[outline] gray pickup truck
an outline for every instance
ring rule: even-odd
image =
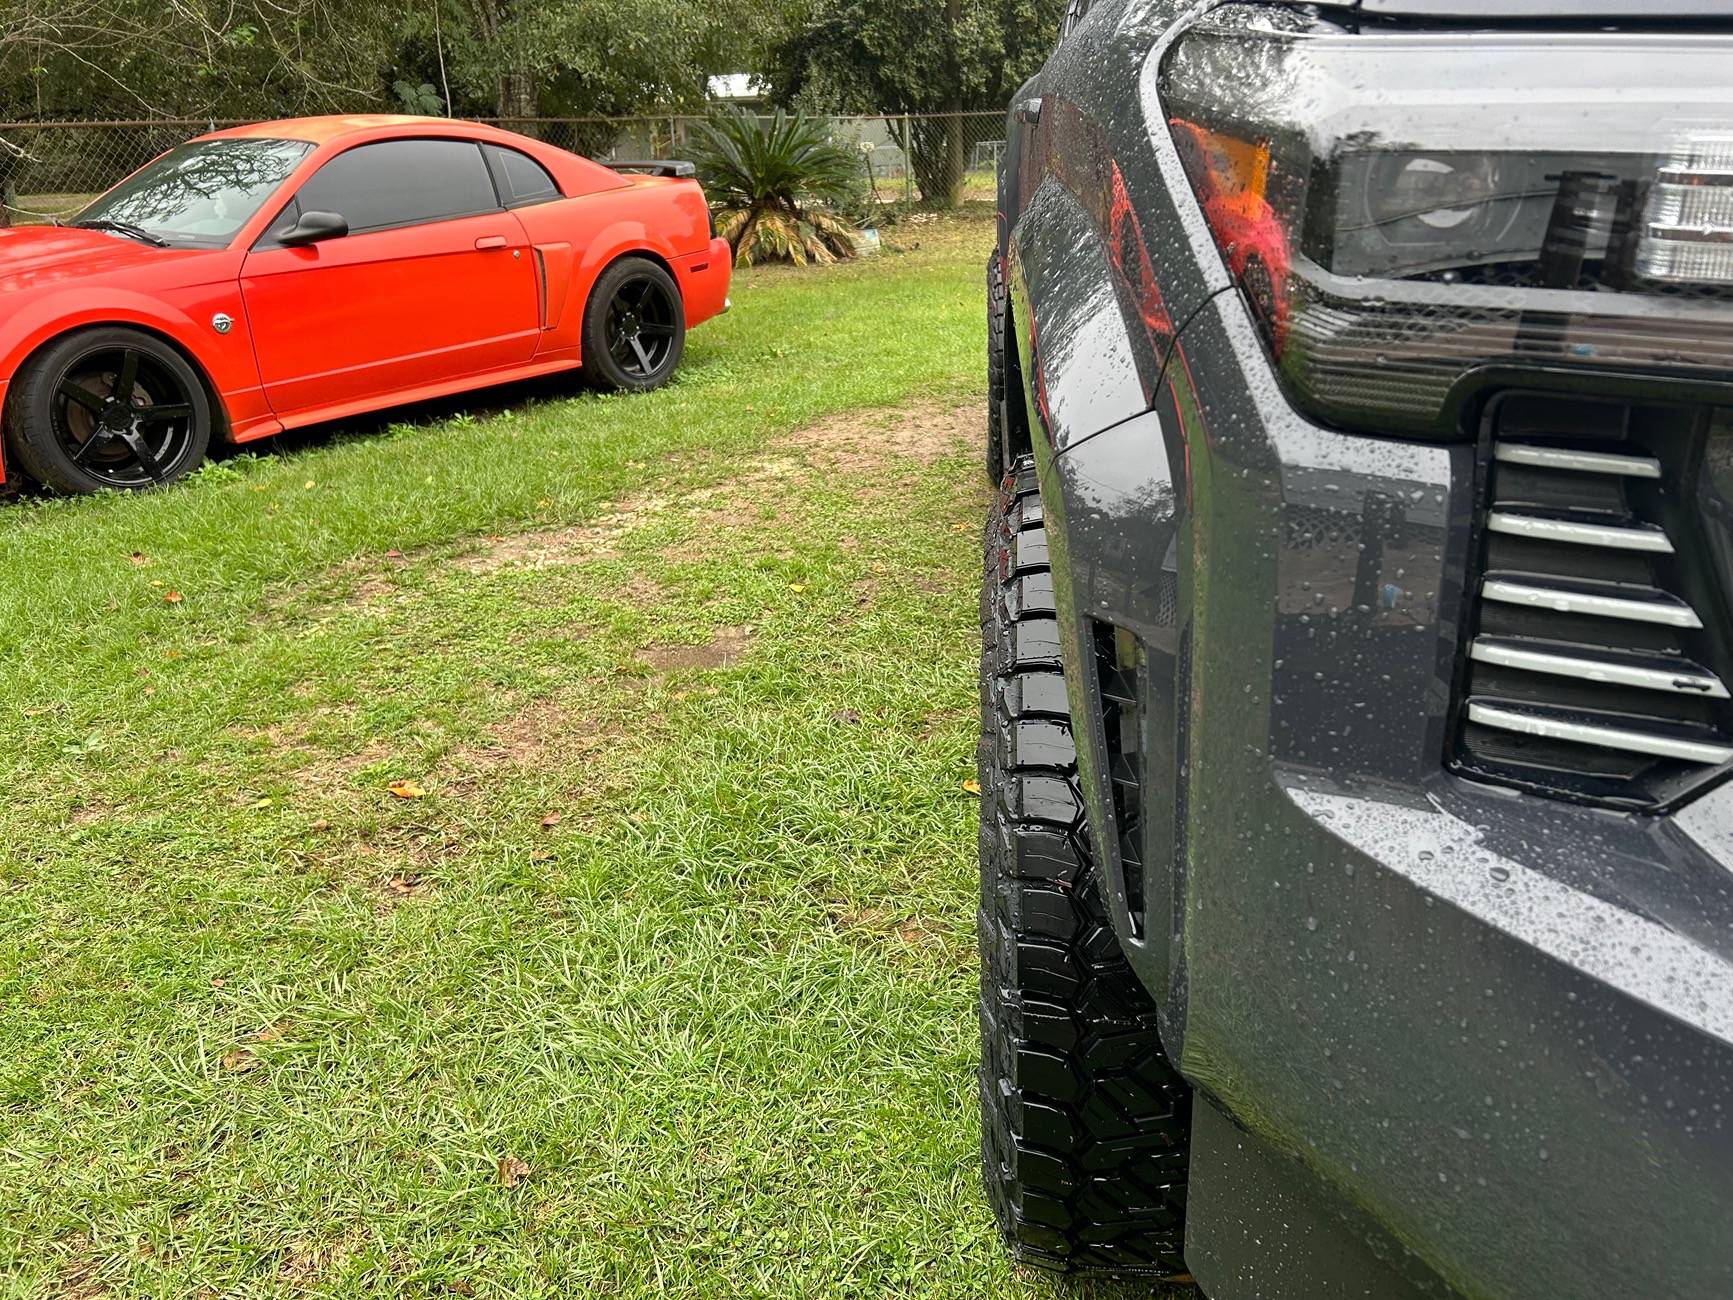
[[[1733,454],[1733,4],[1686,0],[1360,0],[1301,3],[1074,0],[1053,55],[1010,107],[989,286],[990,472],[999,488],[987,531],[980,759],[983,1149],[987,1197],[1020,1259],[1064,1271],[1191,1277],[1214,1300],[1465,1297],[1512,1300],[1733,1297]]]

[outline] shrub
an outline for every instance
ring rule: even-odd
[[[854,152],[834,142],[822,120],[777,109],[769,118],[734,110],[700,125],[698,160],[708,195],[716,209],[718,232],[728,239],[738,266],[766,260],[827,263],[854,255],[857,227],[836,210],[852,200],[858,188],[862,164]]]

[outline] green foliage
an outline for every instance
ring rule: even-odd
[[[439,115],[445,111],[444,103],[437,90],[431,83],[423,82],[417,85],[403,79],[398,79],[393,84],[393,90],[406,113],[426,115]]]
[[[136,0],[0,0],[0,120],[75,118],[261,118],[333,111],[387,110],[511,116],[624,115],[651,109],[695,108],[703,99],[707,75],[760,66],[768,34],[782,30],[781,10],[793,0],[606,0],[415,0],[228,0],[222,5]]]
[[[855,225],[835,210],[852,202],[857,195],[863,165],[852,151],[832,140],[823,121],[779,109],[766,118],[733,109],[700,126],[698,155],[705,188],[718,213],[718,230],[728,239],[740,266],[766,260],[825,263],[854,255]]]
[[[1057,38],[1066,0],[815,0],[811,16],[782,39],[771,52],[768,74],[776,101],[828,112],[939,114],[1004,108],[1015,89],[1038,69]],[[922,189],[931,201],[946,204],[956,201],[963,172],[965,139],[961,120],[921,122],[912,143],[913,163]]]

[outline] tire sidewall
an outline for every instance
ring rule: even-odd
[[[675,373],[683,357],[686,329],[684,303],[677,284],[671,274],[658,263],[644,257],[628,256],[612,264],[597,280],[585,309],[581,341],[584,371],[597,385],[613,390],[639,392],[652,390],[665,384]],[[674,304],[675,328],[667,358],[654,376],[647,378],[632,374],[619,365],[609,349],[605,337],[607,310],[615,294],[624,282],[645,276],[659,283]]]
[[[5,407],[6,446],[11,455],[29,477],[55,491],[70,494],[89,494],[119,490],[144,490],[166,486],[180,480],[205,460],[213,429],[213,406],[201,376],[177,350],[149,333],[124,327],[104,327],[77,331],[51,343],[28,361],[9,391]],[[143,352],[172,372],[185,389],[193,412],[187,447],[161,478],[150,484],[119,486],[95,476],[73,462],[53,431],[54,403],[58,377],[86,355],[123,347]]]

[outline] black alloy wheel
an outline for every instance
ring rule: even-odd
[[[57,341],[28,362],[6,404],[7,445],[27,474],[55,490],[72,493],[141,489],[169,483],[185,475],[203,461],[211,433],[211,406],[203,385],[184,358],[162,341],[138,331],[117,328],[86,331]]]
[[[666,363],[676,331],[676,309],[672,296],[656,278],[643,274],[627,280],[616,289],[609,304],[607,319],[609,352],[629,374],[647,380],[657,375]]]
[[[685,334],[684,307],[675,281],[664,267],[646,257],[621,258],[599,277],[586,310],[582,340],[583,365],[587,374],[605,388],[642,392],[660,386],[673,374],[683,353]]]

